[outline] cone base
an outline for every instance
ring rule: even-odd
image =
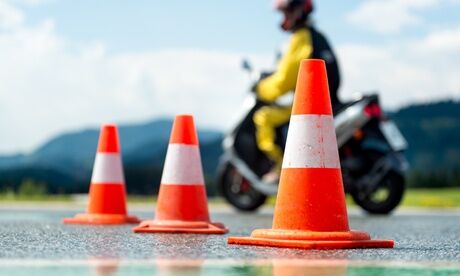
[[[371,238],[368,232],[351,230],[352,231],[338,231],[334,232],[318,231],[287,230],[282,229],[257,229],[252,232],[251,237],[256,238],[268,239],[283,240],[295,240],[318,241],[349,241],[370,240]]]
[[[347,241],[322,241],[292,240],[281,240],[260,238],[246,237],[231,237],[227,239],[229,244],[246,245],[256,246],[277,247],[287,248],[308,249],[314,250],[315,249],[329,250],[336,249],[346,249],[369,248],[394,248],[394,241],[390,240],[369,240]]]
[[[63,221],[64,224],[82,224],[103,225],[129,224],[135,224],[141,222],[138,218],[134,216],[114,214],[91,214],[85,213],[83,214],[78,214],[74,216],[76,217],[70,218],[65,218]]]
[[[180,233],[203,234],[224,234],[228,232],[228,230],[222,223],[208,222],[173,221],[148,220],[143,222],[137,227],[133,228],[133,232],[138,233]]]
[[[227,240],[229,244],[249,245],[260,246],[293,248],[310,249],[340,249],[363,248],[394,248],[394,241],[390,240],[371,240],[370,236],[367,232],[361,231],[322,232],[293,230],[271,229],[257,229],[252,232],[251,237],[231,237]]]

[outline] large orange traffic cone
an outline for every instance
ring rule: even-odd
[[[304,60],[301,64],[289,128],[273,222],[273,229],[260,229],[253,231],[251,237],[230,237],[227,243],[234,244],[313,249],[370,248],[390,248],[394,246],[394,242],[389,240],[371,240],[368,233],[360,231],[350,231],[349,227],[334,125],[325,64],[323,60]]]
[[[71,224],[113,224],[138,223],[139,219],[135,217],[127,215],[125,184],[117,129],[116,125],[111,124],[102,126],[93,171],[89,195],[89,205],[86,213],[82,214],[78,214],[73,218],[68,218],[64,219],[64,223]]]
[[[211,223],[209,217],[206,192],[204,182],[198,140],[193,119],[191,115],[177,115],[173,125],[162,176],[156,211],[156,215],[154,220],[144,221],[137,227],[132,230],[137,233],[191,233],[214,234],[222,234],[228,231],[225,226],[219,223]]]

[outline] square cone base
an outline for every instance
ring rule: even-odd
[[[251,237],[228,237],[228,244],[258,246],[275,247],[305,249],[320,249],[324,250],[331,249],[347,249],[370,248],[394,248],[394,241],[390,240],[371,240],[369,234],[365,232],[359,231],[333,232],[294,231],[290,230],[261,229],[253,231]]]
[[[81,224],[102,225],[106,225],[129,224],[135,224],[141,222],[138,218],[134,216],[115,214],[91,214],[86,213],[82,214],[78,214],[74,216],[76,217],[70,218],[65,218],[63,221],[64,224]]]
[[[201,234],[224,234],[228,232],[228,229],[224,225],[220,223],[208,222],[201,222],[179,221],[168,221],[152,220],[148,220],[143,222],[137,227],[133,228],[133,232],[138,233],[171,233],[178,234],[182,233]]]

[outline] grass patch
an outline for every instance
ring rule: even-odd
[[[460,188],[441,188],[437,189],[409,189],[406,193],[401,206],[415,207],[440,208],[449,208],[460,207]]]
[[[460,208],[460,188],[440,188],[436,189],[408,189],[406,192],[401,206],[406,207],[442,208]],[[45,203],[58,202],[72,203],[79,200],[79,196],[69,195],[29,194],[21,194],[10,192],[0,193],[0,202],[33,202],[47,204]],[[144,196],[140,195],[128,195],[128,202],[131,204],[155,204],[157,199],[156,197],[149,195]],[[224,206],[228,205],[224,199],[219,197],[209,198],[209,203],[213,205]],[[267,201],[267,206],[275,206],[276,197],[270,197]],[[353,206],[355,205],[351,197],[348,194],[346,198],[348,206]]]
[[[13,194],[4,193],[0,194],[0,202],[37,202],[41,203],[54,202],[70,202],[74,201],[73,197],[70,195],[21,195]]]

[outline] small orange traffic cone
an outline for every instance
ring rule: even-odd
[[[210,222],[207,203],[207,199],[202,169],[198,140],[193,119],[191,115],[177,115],[173,125],[165,162],[163,172],[156,210],[156,215],[154,220],[144,221],[137,227],[132,230],[137,233],[190,233],[213,234],[223,234],[228,231],[223,224]]]
[[[138,223],[139,219],[133,216],[127,216],[125,184],[121,158],[117,127],[114,124],[102,125],[93,171],[89,195],[89,205],[86,213],[82,214],[78,214],[73,218],[68,218],[64,219],[64,223],[69,224],[115,224]]]
[[[259,229],[252,232],[251,237],[229,237],[228,244],[252,245],[310,249],[378,248],[393,248],[394,242],[390,240],[371,240],[368,233],[360,231],[350,231],[349,227],[336,138],[331,106],[325,63],[321,60],[304,60],[301,64],[289,128],[273,222],[273,229]]]

